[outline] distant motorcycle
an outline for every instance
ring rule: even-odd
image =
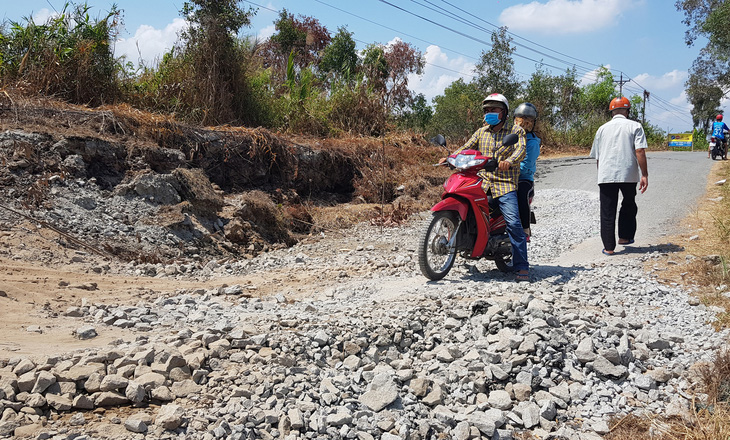
[[[711,155],[713,161],[718,157],[720,157],[724,160],[728,159],[727,158],[727,141],[713,137],[711,136],[709,146],[711,150]]]
[[[459,252],[466,259],[484,259],[494,260],[498,269],[504,272],[512,271],[512,246],[506,230],[506,224],[496,200],[484,193],[481,186],[482,178],[476,174],[481,170],[492,171],[498,167],[497,159],[482,155],[478,150],[464,150],[457,154],[450,155],[446,163],[456,171],[445,182],[441,201],[432,208],[433,216],[420,238],[418,248],[419,267],[424,276],[433,281],[442,279],[449,273]],[[503,138],[503,147],[514,145],[518,140],[518,134],[509,134]],[[443,147],[447,146],[444,137],[439,135],[433,140]]]

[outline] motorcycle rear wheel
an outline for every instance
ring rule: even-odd
[[[456,248],[448,246],[458,227],[457,214],[451,211],[439,211],[434,214],[428,226],[424,231],[419,242],[418,252],[419,266],[421,271],[424,276],[433,281],[439,280],[443,278],[448,274],[454,263],[456,256]]]

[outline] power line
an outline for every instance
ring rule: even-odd
[[[411,0],[412,2],[424,7],[439,14],[447,16],[463,24],[466,24],[476,29],[490,34],[494,34],[494,31],[487,29],[452,12],[435,5],[430,0],[421,0],[427,3],[434,6],[433,7],[425,6],[417,0]],[[597,67],[592,65],[590,68],[583,67],[548,54],[520,43],[512,41],[514,45],[554,60],[567,65],[571,65],[585,71],[590,71]],[[502,29],[495,25],[484,20],[480,19],[482,21],[498,29]],[[506,30],[507,35],[516,35]],[[461,9],[457,7],[461,11],[466,12]]]
[[[492,44],[481,39],[470,35],[439,23],[435,21],[393,4],[385,0],[377,0],[379,1],[401,11],[442,28],[489,47],[492,47]],[[514,52],[514,55],[530,61],[558,69],[562,69],[560,67],[554,66]]]
[[[574,60],[591,66],[597,67],[601,67],[600,65],[582,60],[563,53],[550,48],[518,35],[509,31],[507,31],[508,34],[528,42],[538,47],[542,48],[560,55]],[[479,14],[471,14],[467,11],[445,0],[440,0],[443,2],[464,13],[475,16],[481,21],[493,27],[498,28],[498,26],[485,20],[481,18]]]

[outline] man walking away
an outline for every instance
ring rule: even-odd
[[[643,128],[640,123],[628,119],[630,103],[626,97],[612,99],[609,108],[613,118],[600,127],[595,136],[590,157],[597,159],[598,179],[600,202],[600,221],[601,237],[604,247],[602,252],[606,255],[613,255],[616,247],[615,229],[618,200],[620,191],[623,198],[618,216],[618,244],[627,245],[633,244],[637,226],[636,217],[638,210],[635,200],[637,181],[640,193],[644,193],[648,186],[648,174],[646,154],[647,143]]]

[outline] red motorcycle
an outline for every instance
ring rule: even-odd
[[[476,174],[481,170],[492,171],[498,167],[498,160],[483,155],[477,150],[464,150],[457,154],[449,155],[447,163],[456,170],[445,182],[441,201],[432,208],[433,217],[421,236],[418,249],[419,267],[424,276],[434,281],[444,278],[450,271],[459,252],[466,259],[484,259],[494,260],[498,269],[504,272],[512,271],[512,246],[506,230],[506,223],[499,209],[497,201],[483,191],[481,185],[483,179]],[[517,134],[508,134],[503,140],[503,147],[514,145],[518,140]],[[439,135],[432,140],[445,148],[446,144],[443,136]]]

